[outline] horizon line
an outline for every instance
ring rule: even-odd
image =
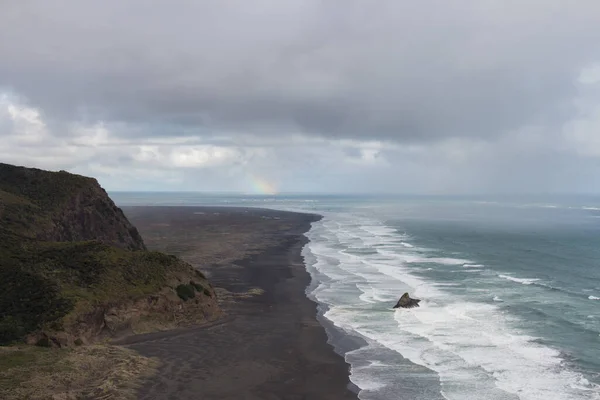
[[[507,192],[485,193],[420,193],[414,192],[410,193],[404,192],[328,192],[306,191],[286,191],[270,194],[241,191],[222,191],[200,190],[116,190],[106,189],[107,192],[116,193],[163,194],[167,194],[172,193],[177,194],[186,193],[184,194],[231,195],[258,196],[265,197],[272,197],[290,195],[314,195],[329,196],[333,195],[340,196],[432,196],[459,197],[470,196],[474,197],[489,196],[585,196],[600,196],[600,192],[539,192],[523,193]]]

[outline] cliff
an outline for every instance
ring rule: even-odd
[[[137,230],[94,179],[64,172],[51,172],[0,163],[0,344],[24,340],[46,344],[66,345],[92,342],[99,337],[169,328],[188,322],[198,322],[216,317],[220,313],[212,286],[199,271],[176,257],[157,252],[148,252]]]
[[[0,220],[5,227],[13,232],[27,237],[48,241],[76,241],[95,240],[129,250],[146,250],[143,241],[136,228],[131,225],[123,213],[111,200],[95,179],[72,174],[62,171],[58,173],[4,164],[0,164]]]

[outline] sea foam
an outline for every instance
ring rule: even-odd
[[[336,215],[338,224],[332,224],[329,217],[317,223],[307,235],[311,240],[306,249],[317,260],[313,266],[330,281],[313,291],[314,299],[328,306],[324,316],[345,332],[362,337],[372,344],[398,353],[413,362],[436,372],[442,384],[442,394],[449,400],[470,398],[535,400],[600,399],[597,386],[588,382],[578,373],[567,368],[559,352],[538,342],[537,338],[519,333],[513,327],[518,320],[503,313],[496,305],[475,302],[451,295],[434,282],[427,282],[413,273],[410,266],[420,261],[446,265],[479,265],[459,258],[428,257],[404,246],[404,252],[390,245],[397,243],[393,229],[368,221],[366,229],[354,219]],[[373,359],[369,365],[352,366],[353,382],[369,392],[385,391],[386,382],[378,381],[373,377],[385,375],[386,364]],[[423,300],[420,308],[390,312],[392,303],[404,290]],[[376,254],[350,254],[342,250],[344,246],[360,246],[360,241],[376,248]],[[503,279],[526,285],[539,280],[498,275]],[[377,373],[369,374],[370,369],[377,368]],[[502,301],[496,295],[493,301]]]
[[[539,281],[539,279],[533,278],[517,278],[512,276],[500,274],[498,277],[514,282],[519,283],[525,285],[530,285],[534,283],[535,282]]]

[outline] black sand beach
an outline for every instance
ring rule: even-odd
[[[205,326],[129,337],[122,343],[143,355],[158,358],[161,364],[157,375],[143,383],[139,393],[139,399],[290,399],[357,399],[356,395],[349,388],[349,367],[327,342],[326,330],[316,321],[316,305],[306,297],[305,290],[310,280],[301,256],[301,250],[306,241],[304,234],[319,216],[255,209],[191,207],[130,207],[123,210],[139,229],[149,248],[176,254],[206,273],[217,290],[225,314],[223,318]]]

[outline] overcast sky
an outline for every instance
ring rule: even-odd
[[[133,0],[0,0],[0,161],[95,176],[107,190],[142,190],[259,191],[253,181],[278,191],[442,193],[600,192],[600,0],[167,0],[163,1]]]

